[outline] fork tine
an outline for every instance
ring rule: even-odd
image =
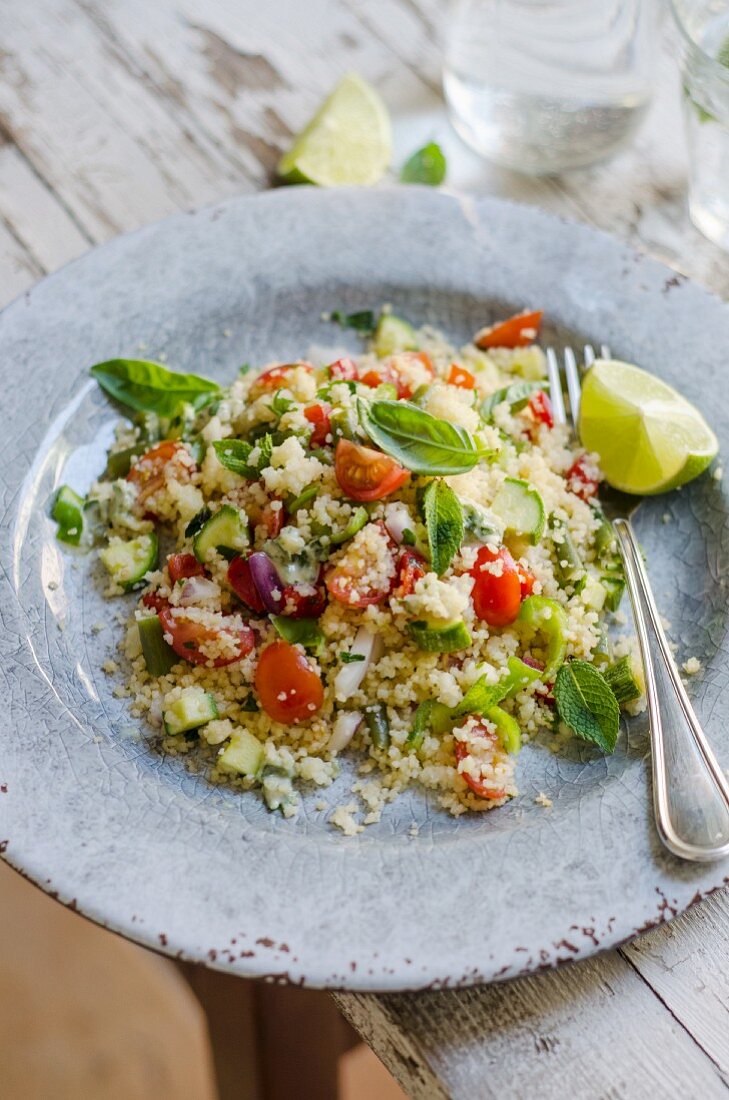
[[[590,344],[585,344],[583,352],[585,368],[591,366],[595,359],[596,358],[593,346]]]
[[[611,358],[610,347],[606,344],[601,344],[601,358],[607,360]]]
[[[546,350],[547,362],[547,368],[550,390],[550,396],[555,424],[564,425],[567,421],[562,392],[562,387],[558,362],[555,352],[551,347]]]
[[[579,424],[580,394],[580,382],[577,365],[574,353],[571,347],[565,347],[564,354],[565,374],[569,398],[570,410],[573,426],[576,432]]]

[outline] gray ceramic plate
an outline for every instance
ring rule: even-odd
[[[669,917],[724,881],[723,867],[682,865],[658,846],[652,823],[644,725],[635,722],[609,761],[582,746],[559,758],[535,744],[521,754],[518,770],[520,798],[494,813],[454,820],[416,792],[391,806],[380,824],[349,840],[327,825],[314,791],[294,822],[267,813],[256,796],[223,792],[148,749],[99,666],[119,637],[112,606],[100,598],[88,560],[60,551],[46,510],[54,486],[65,480],[83,491],[102,461],[116,415],[85,371],[96,360],[139,351],[226,381],[243,361],[292,358],[313,342],[333,341],[319,314],[333,307],[357,309],[389,301],[413,320],[435,322],[460,339],[494,316],[527,305],[545,308],[547,340],[609,341],[615,353],[660,373],[705,409],[729,455],[725,362],[729,338],[729,308],[606,236],[530,208],[405,188],[376,192],[279,191],[169,220],[108,244],[42,283],[0,315],[3,383],[1,662],[5,716],[0,759],[0,847],[8,861],[48,891],[93,919],[152,947],[245,975],[353,989],[408,989],[489,981],[588,955]],[[729,763],[727,612],[727,502],[720,482],[706,476],[683,492],[646,504],[637,521],[663,612],[672,621],[681,656],[698,655],[704,670],[691,684],[696,706],[724,764]],[[347,799],[347,775],[326,796],[331,804]],[[550,810],[534,803],[539,791],[554,800]]]

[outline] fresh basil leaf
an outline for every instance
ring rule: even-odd
[[[614,751],[619,729],[619,705],[611,688],[603,676],[593,665],[581,660],[572,660],[562,665],[557,674],[553,690],[557,711],[561,720],[580,738],[594,743],[604,752],[609,754]]]
[[[437,479],[428,483],[423,496],[423,516],[426,527],[431,565],[439,577],[445,572],[463,540],[464,524],[462,508],[455,493],[443,479]]]
[[[255,480],[259,476],[257,467],[250,465],[249,460],[253,447],[251,443],[235,439],[225,439],[212,442],[218,461],[227,469],[249,480]]]
[[[370,310],[359,311],[348,314],[335,310],[330,313],[330,319],[344,328],[350,328],[364,336],[370,336],[374,334],[377,322],[374,312]]]
[[[279,390],[275,394],[271,402],[270,407],[276,416],[280,417],[292,408],[295,403],[292,399],[287,397]]]
[[[272,615],[271,620],[279,635],[290,644],[300,644],[312,652],[319,652],[325,640],[324,635],[315,619],[296,619],[283,616]]]
[[[443,183],[447,168],[446,159],[440,146],[434,142],[430,142],[419,149],[407,160],[400,173],[400,181],[406,183],[418,183],[433,186],[437,186]]]
[[[365,656],[362,654],[354,654],[350,652],[342,652],[338,655],[343,664],[346,664],[360,662],[365,660]]]
[[[521,381],[502,388],[489,395],[481,404],[480,413],[484,420],[490,420],[496,407],[503,402],[507,402],[512,413],[517,412],[525,407],[533,393],[542,390],[548,390],[548,381]]]
[[[89,371],[106,392],[126,407],[142,412],[153,412],[160,416],[171,417],[177,413],[181,404],[188,403],[199,409],[221,390],[214,381],[196,375],[173,372],[160,364],[150,361],[126,359],[113,359],[94,365]]]
[[[473,438],[468,431],[456,425],[440,419],[406,401],[376,401],[369,404],[360,399],[358,405],[360,421],[369,438],[383,451],[393,457],[413,473],[427,475],[452,475],[462,473],[473,468],[479,460],[479,451]]]

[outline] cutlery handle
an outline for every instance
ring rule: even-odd
[[[653,798],[657,828],[662,841],[671,852],[683,859],[706,862],[719,859],[729,854],[729,784],[702,730],[687,695],[665,636],[638,544],[629,520],[617,519],[615,524],[637,631],[645,676],[652,754]]]

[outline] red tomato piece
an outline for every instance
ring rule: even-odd
[[[524,566],[517,561],[516,566],[520,582],[521,600],[532,594],[536,579],[534,575]]]
[[[533,417],[538,423],[542,423],[551,429],[554,425],[554,418],[552,406],[549,396],[544,391],[540,390],[532,395],[528,403],[528,407]]]
[[[332,363],[329,367],[329,376],[333,380],[357,381],[359,377],[359,372],[356,364],[350,357],[343,357]]]
[[[505,789],[489,786],[486,781],[476,778],[465,772],[461,772],[462,777],[478,797],[490,801],[498,801],[505,797],[506,793]],[[479,723],[471,732],[472,736],[482,737],[495,744],[497,740],[496,736],[483,724]],[[459,763],[471,754],[466,742],[455,740],[455,756]]]
[[[223,631],[237,639],[237,652],[233,656],[216,658],[212,660],[213,667],[217,668],[229,665],[239,660],[254,648],[254,635],[251,627],[229,628],[225,625],[225,619],[221,617],[221,629],[208,627],[170,608],[159,610],[159,618],[165,634],[171,637],[171,645],[176,654],[192,664],[206,664],[211,660],[204,652],[202,647],[216,642]]]
[[[247,557],[237,556],[230,562],[227,572],[227,580],[236,595],[246,606],[255,612],[261,614],[265,612],[265,606],[254,583]]]
[[[500,347],[511,348],[525,347],[533,343],[537,336],[543,315],[542,311],[532,311],[516,315],[479,331],[474,338],[474,343],[481,349]]]
[[[586,456],[582,455],[577,459],[566,473],[565,478],[571,491],[587,502],[596,495],[599,487],[599,481],[586,460]]]
[[[260,522],[265,528],[268,538],[273,539],[279,535],[284,524],[285,518],[285,511],[282,502],[279,508],[272,508],[273,501],[266,504],[263,508],[261,512]]]
[[[416,582],[426,574],[425,560],[421,554],[409,547],[402,550],[397,561],[397,582],[392,594],[400,599],[410,594],[414,591]]]
[[[310,719],[322,705],[324,698],[324,691],[320,676],[311,666],[301,649],[282,640],[277,640],[262,651],[255,674],[255,687],[262,707],[273,720],[285,724]]]
[[[181,580],[196,576],[201,576],[205,574],[205,570],[203,566],[193,554],[181,553],[183,554],[173,554],[168,557],[167,564],[170,580],[174,584]]]
[[[326,587],[330,595],[338,601],[348,606],[359,608],[383,602],[390,594],[396,581],[396,574],[387,580],[383,587],[377,588],[362,582],[362,577],[368,570],[367,562],[361,559],[354,563],[345,559],[327,573],[325,580]],[[377,526],[387,542],[389,551],[394,554],[395,545],[382,521],[378,521]]]
[[[304,416],[313,426],[313,430],[309,442],[310,447],[321,447],[326,444],[331,433],[331,423],[330,419],[331,407],[327,404],[315,404],[304,409]]]
[[[408,471],[390,457],[379,451],[355,443],[344,438],[339,439],[335,453],[335,472],[337,481],[341,489],[350,499],[360,502],[368,502],[382,499],[401,487],[410,475]]]
[[[146,593],[142,596],[142,604],[146,607],[157,612],[169,607],[169,602],[166,597],[161,596],[157,591]]]
[[[188,481],[195,466],[189,462],[189,452],[181,442],[173,440],[165,440],[145,453],[129,471],[126,479],[137,487],[137,506],[141,505],[151,496],[164,487],[167,478],[171,476],[178,481]]]
[[[413,392],[412,386],[406,375],[405,369],[410,362],[417,361],[426,368],[430,378],[434,378],[434,370],[432,361],[426,352],[401,352],[380,364],[377,368],[368,371],[359,379],[362,383],[370,387],[375,388],[381,384],[388,383],[396,387],[398,399],[406,399],[412,396]]]
[[[472,596],[477,617],[487,622],[490,626],[501,627],[508,625],[517,618],[522,600],[521,583],[518,567],[506,546],[496,551],[487,546],[482,546],[478,553],[476,561],[471,571],[474,581]],[[492,571],[487,567],[497,562],[497,571]]]
[[[447,380],[448,383],[468,390],[473,390],[476,385],[476,380],[474,375],[469,371],[453,363],[450,368]]]
[[[283,364],[270,368],[258,375],[253,385],[253,389],[259,394],[265,392],[272,393],[287,386],[290,373],[297,368],[302,368],[311,374],[314,369],[312,365],[304,362]]]
[[[304,586],[307,590],[302,592],[302,586],[296,585],[288,585],[283,588],[284,605],[281,614],[291,618],[318,618],[324,611],[326,607],[326,591],[322,585],[317,583],[315,592],[307,591],[312,586]]]

